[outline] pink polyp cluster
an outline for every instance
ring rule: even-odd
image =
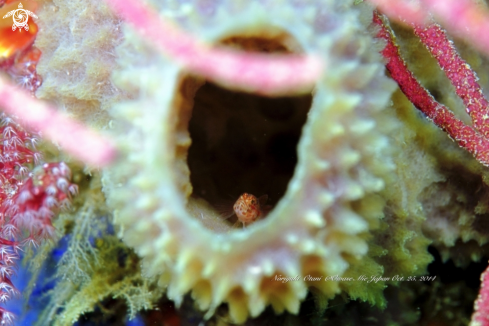
[[[2,325],[13,325],[14,320],[14,316],[12,313],[5,309],[0,307],[0,320],[2,321]]]
[[[6,61],[3,65],[5,70],[10,76],[15,84],[21,88],[29,92],[33,95],[42,84],[42,78],[37,73],[36,67],[41,54],[40,50],[32,46],[30,48],[14,59]]]
[[[33,163],[38,163],[41,157],[39,153],[35,151],[35,146],[39,139],[26,131],[10,117],[3,114],[1,119],[0,138],[0,194],[1,208],[13,204],[13,198],[18,192],[19,187],[23,186],[23,179],[28,175],[28,169],[27,165]],[[3,209],[0,214],[0,223],[6,219]]]
[[[28,91],[33,94],[39,88],[42,83],[42,79],[37,73],[35,64],[31,62],[24,62],[12,66],[8,71],[12,76],[14,81],[19,87]]]
[[[11,219],[14,225],[22,228],[28,230],[35,241],[39,238],[51,238],[55,236],[52,220],[58,210],[69,208],[71,204],[71,197],[78,193],[78,187],[70,182],[71,176],[71,171],[65,163],[46,163],[39,167],[35,168],[13,199],[13,203],[8,209],[15,212]]]
[[[71,196],[77,193],[77,186],[71,183],[71,171],[65,163],[46,163],[37,167],[31,172],[30,167],[39,163],[41,156],[36,150],[37,137],[32,135],[26,131],[10,117],[3,115],[1,120],[0,137],[0,302],[5,302],[18,293],[11,280],[15,267],[15,262],[19,257],[18,252],[26,245],[37,245],[42,239],[55,237],[55,230],[52,224],[52,219],[58,210],[70,206]],[[2,324],[11,324],[14,315],[0,307],[0,320]]]

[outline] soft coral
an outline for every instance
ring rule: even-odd
[[[0,131],[0,302],[5,302],[18,292],[10,279],[14,273],[16,260],[19,256],[17,252],[27,245],[37,245],[40,240],[55,237],[55,231],[52,223],[52,219],[58,209],[70,206],[71,196],[77,193],[77,186],[71,183],[71,171],[65,163],[47,163],[39,165],[30,172],[30,167],[40,162],[41,157],[34,146],[39,139],[26,131],[10,117],[3,115]],[[4,308],[0,308],[0,319],[3,324],[10,324],[14,316]]]

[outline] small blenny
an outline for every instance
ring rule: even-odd
[[[264,212],[262,206],[266,204],[268,197],[267,195],[263,195],[258,199],[253,194],[243,193],[234,204],[233,209],[237,217],[239,222],[243,223],[243,227],[254,222],[258,219],[264,217]]]

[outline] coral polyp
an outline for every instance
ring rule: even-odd
[[[308,280],[287,283],[277,282],[273,276],[294,277],[298,275],[343,275],[354,260],[368,253],[367,239],[369,230],[377,227],[383,214],[384,200],[378,196],[393,168],[383,125],[377,121],[390,96],[394,85],[384,77],[382,64],[375,49],[371,47],[372,37],[359,20],[360,10],[352,10],[351,4],[328,1],[318,5],[311,4],[297,8],[284,4],[272,7],[256,2],[249,4],[231,2],[219,7],[210,16],[189,14],[180,18],[184,27],[199,32],[199,36],[209,42],[217,43],[224,39],[261,39],[263,44],[276,44],[280,36],[290,36],[282,46],[290,52],[301,51],[322,54],[331,65],[314,87],[312,102],[297,148],[297,166],[283,196],[266,218],[242,230],[230,231],[230,223],[219,218],[219,214],[193,190],[186,156],[192,143],[188,130],[195,95],[204,81],[185,78],[186,73],[158,55],[130,32],[126,30],[125,43],[118,49],[124,69],[115,74],[116,84],[129,93],[134,100],[116,105],[112,111],[117,120],[117,139],[129,159],[119,161],[103,178],[109,203],[115,210],[115,222],[123,228],[123,240],[142,257],[145,274],[158,277],[162,286],[168,286],[168,296],[179,305],[190,290],[202,310],[208,310],[210,315],[223,302],[228,303],[232,319],[242,323],[249,315],[257,317],[270,303],[277,313],[286,310],[296,313],[307,292]],[[340,291],[339,282],[320,283],[320,290],[330,298]],[[224,124],[229,117],[221,114]],[[152,69],[151,76],[143,72]]]

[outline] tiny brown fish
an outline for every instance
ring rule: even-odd
[[[268,195],[264,195],[258,198],[251,194],[243,193],[234,204],[233,209],[238,219],[243,225],[243,227],[250,224],[263,217],[264,215],[263,207],[268,199]]]

